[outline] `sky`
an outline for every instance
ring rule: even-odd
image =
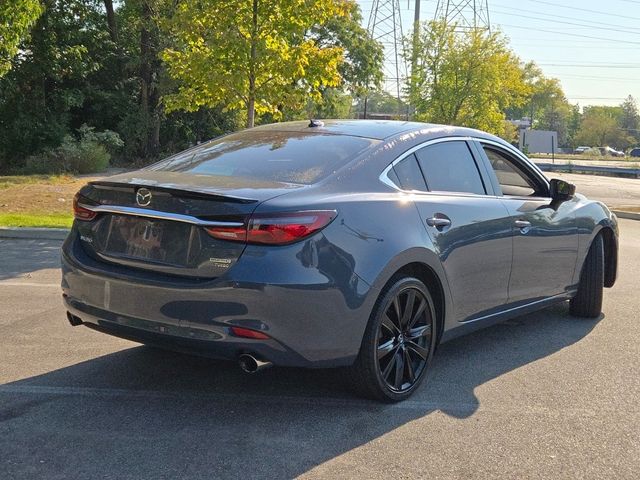
[[[618,105],[630,94],[640,103],[640,0],[609,0],[605,2],[590,0],[488,0],[489,17],[492,30],[500,30],[509,38],[512,49],[524,61],[535,61],[542,69],[546,76],[559,79],[569,101],[582,107],[589,105]],[[414,0],[399,0],[404,34],[412,30]],[[421,20],[433,19],[438,0],[421,0]],[[361,7],[365,26],[367,25],[374,0],[357,0]],[[460,3],[465,0],[451,0]]]

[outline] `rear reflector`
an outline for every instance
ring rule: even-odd
[[[75,219],[83,221],[90,221],[94,219],[97,215],[97,213],[81,206],[80,207],[79,201],[80,203],[81,198],[80,194],[75,194],[73,202],[73,211]]]
[[[304,211],[300,212],[271,214],[261,214],[252,216],[247,227],[211,227],[205,229],[212,237],[223,240],[272,245],[286,245],[303,239],[317,232],[327,226],[336,216],[336,211]]]
[[[259,339],[269,339],[269,336],[261,332],[253,330],[240,327],[231,327],[231,331],[235,336],[244,338]]]

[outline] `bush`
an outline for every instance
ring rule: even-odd
[[[94,132],[93,128],[82,126],[78,131],[80,135],[80,140],[70,135],[65,136],[61,145],[54,149],[48,149],[38,154],[27,158],[25,168],[25,173],[76,173],[83,174],[100,172],[108,167],[111,156],[109,150],[114,151],[122,147],[122,141],[116,133],[111,131],[99,132]]]

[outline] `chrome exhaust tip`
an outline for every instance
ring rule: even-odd
[[[262,361],[249,354],[241,354],[238,361],[240,367],[244,372],[252,374],[273,366],[272,362],[266,361]]]

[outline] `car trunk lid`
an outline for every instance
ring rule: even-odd
[[[245,247],[245,243],[229,242],[211,237],[204,228],[213,225],[244,225],[257,206],[264,201],[303,186],[285,183],[204,175],[183,174],[176,172],[157,172],[139,171],[89,183],[80,191],[78,203],[97,214],[94,220],[76,222],[81,243],[88,254],[104,262],[176,275],[206,278],[215,278],[225,273],[240,257]]]

